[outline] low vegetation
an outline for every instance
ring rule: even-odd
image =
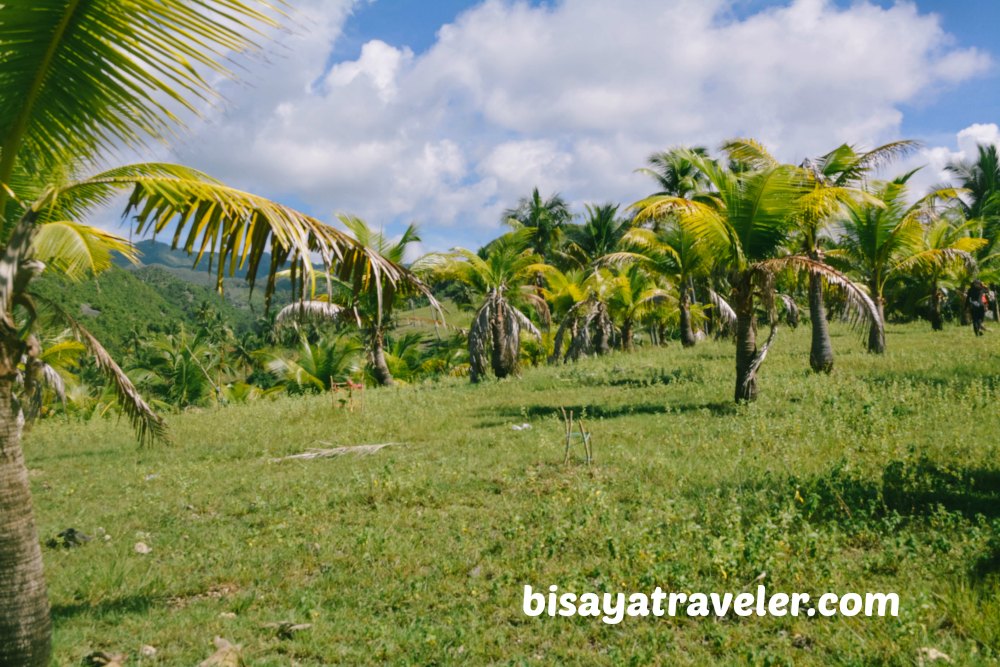
[[[960,664],[987,664],[1000,657],[1000,477],[997,440],[1000,355],[993,340],[953,326],[937,333],[922,324],[889,325],[890,356],[864,353],[860,334],[835,323],[830,328],[839,366],[829,377],[808,370],[809,331],[783,329],[762,376],[765,388],[756,404],[732,404],[732,341],[707,341],[690,350],[674,344],[524,371],[523,378],[475,385],[458,378],[366,391],[349,410],[340,393],[270,400],[169,416],[173,445],[138,450],[124,422],[45,420],[27,436],[26,448],[43,541],[70,527],[93,538],[82,546],[46,548],[58,664],[75,664],[96,650],[137,654],[142,644],[156,648],[155,665],[192,665],[210,655],[215,634],[242,645],[246,664],[602,664],[913,665],[922,649],[933,648]],[[529,619],[520,610],[522,585],[558,585],[565,590],[751,591],[759,580],[775,591],[886,591],[901,595],[898,619],[628,619],[614,628],[591,619]],[[583,413],[593,434],[596,464],[585,467],[580,450],[563,466],[560,406]],[[398,442],[372,455],[269,463],[308,449]]]

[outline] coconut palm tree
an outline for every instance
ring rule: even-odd
[[[523,229],[529,230],[530,248],[546,262],[551,260],[562,239],[564,228],[572,218],[568,205],[557,193],[544,200],[536,186],[530,196],[521,199],[515,208],[507,209],[503,214],[503,222],[514,230]]]
[[[396,293],[392,299],[384,295],[380,299],[376,294],[368,292],[357,292],[351,303],[345,305],[360,318],[361,324],[367,343],[369,362],[373,377],[379,385],[388,386],[393,383],[393,376],[385,359],[385,344],[388,331],[392,325],[393,310],[397,300],[407,294]],[[421,240],[414,224],[409,226],[397,240],[388,239],[381,231],[375,231],[363,220],[355,216],[340,215],[339,218],[361,245],[374,251],[393,262],[401,265],[409,248]]]
[[[960,203],[967,219],[977,221],[978,225],[978,235],[987,239],[988,243],[984,250],[988,252],[995,252],[994,246],[1000,234],[1000,156],[996,145],[979,145],[977,159],[973,161],[959,161],[950,163],[945,169],[957,180],[959,186],[963,191]]]
[[[902,140],[889,143],[867,151],[860,151],[854,146],[844,144],[818,158],[804,161],[803,167],[813,171],[816,187],[862,188],[865,180],[873,171],[910,152],[918,146],[917,142]],[[829,333],[824,296],[824,282],[822,276],[812,272],[808,278],[808,291],[811,333],[810,365],[813,371],[831,373],[834,365],[834,353]],[[834,218],[833,211],[809,207],[798,220],[798,239],[800,252],[820,263],[824,261],[824,241],[828,230]],[[863,192],[858,191],[859,198],[864,198]]]
[[[224,376],[230,369],[226,368],[221,342],[213,341],[204,331],[192,336],[182,329],[177,334],[165,335],[149,343],[141,354],[139,361],[129,369],[129,375],[141,389],[173,406],[181,408],[219,402],[222,398],[222,390],[226,383]]]
[[[299,348],[294,356],[272,354],[266,364],[267,370],[291,392],[324,392],[348,381],[358,373],[365,347],[347,333],[336,336],[324,337],[313,343],[301,334]]]
[[[565,272],[551,267],[544,272],[546,285],[539,291],[548,304],[552,317],[560,322],[553,343],[553,349],[549,362],[574,360],[591,353],[602,355],[610,351],[612,324],[607,302],[612,284],[610,271],[602,269],[588,271],[577,269]],[[564,356],[563,343],[568,333],[569,340]]]
[[[424,257],[414,265],[414,270],[428,273],[438,280],[453,280],[466,284],[482,301],[473,318],[468,337],[470,364],[470,378],[473,383],[479,382],[490,368],[498,380],[518,373],[520,352],[520,332],[525,330],[540,339],[541,335],[534,323],[518,308],[521,304],[530,303],[536,307],[544,305],[544,300],[537,293],[537,286],[530,284],[548,268],[528,245],[534,237],[529,230],[521,229],[496,238],[483,251],[483,256],[461,248],[447,254],[432,254]]]
[[[599,205],[587,204],[585,217],[583,223],[578,225],[566,225],[565,230],[565,242],[558,254],[563,261],[561,266],[586,269],[594,267],[603,257],[619,249],[622,238],[631,227],[631,220],[618,215],[619,205],[610,203]]]
[[[693,286],[693,280],[706,274],[710,268],[710,259],[701,240],[684,221],[674,218],[658,233],[648,229],[636,228],[629,231],[623,239],[623,246],[628,249],[607,256],[607,261],[613,263],[635,262],[651,273],[664,277],[677,287],[679,295],[678,304],[680,336],[684,347],[694,346],[697,340],[692,323],[691,309]]]
[[[862,200],[846,200],[843,217],[838,229],[839,247],[827,253],[828,259],[864,281],[878,310],[879,317],[871,322],[868,339],[868,351],[881,355],[885,350],[884,312],[885,306],[884,292],[888,281],[920,267],[939,265],[961,255],[957,249],[926,247],[924,243],[924,225],[932,223],[939,216],[936,207],[941,201],[955,200],[959,193],[953,188],[936,189],[914,203],[909,203],[907,183],[915,172],[911,171],[891,181],[872,183],[869,187],[869,197]]]
[[[877,312],[868,296],[841,273],[823,263],[801,255],[781,255],[795,229],[796,219],[806,207],[829,205],[827,201],[844,199],[844,192],[834,189],[817,194],[814,178],[808,170],[788,165],[741,161],[738,146],[748,141],[730,143],[728,154],[731,162],[741,162],[737,170],[706,157],[689,152],[686,156],[711,184],[713,191],[694,200],[670,195],[657,195],[635,203],[639,220],[654,219],[669,214],[675,215],[704,243],[719,269],[726,272],[731,290],[729,300],[736,315],[736,401],[754,400],[757,396],[756,376],[777,331],[777,321],[774,306],[774,280],[776,273],[787,268],[823,274],[830,283],[841,287],[851,301],[871,317],[877,319]],[[759,299],[763,303],[771,318],[771,331],[765,344],[758,349],[756,335],[756,304]]]
[[[435,309],[440,310],[437,301],[422,289],[410,290],[405,284],[390,294],[378,294],[374,292],[357,292],[351,284],[326,277],[327,294],[317,294],[317,280],[322,277],[314,273],[309,300],[297,300],[280,311],[275,321],[282,323],[306,319],[333,320],[344,316],[359,324],[367,344],[369,366],[372,378],[381,386],[393,385],[393,374],[386,360],[385,348],[387,335],[393,324],[392,318],[395,305],[399,299],[416,294],[427,296]],[[358,243],[397,265],[402,264],[409,247],[421,241],[415,225],[409,225],[399,239],[391,240],[380,231],[375,231],[363,220],[355,216],[340,214],[338,218]],[[286,271],[281,275],[291,275]]]
[[[653,194],[686,198],[690,198],[706,189],[709,184],[708,180],[690,156],[704,158],[708,156],[708,148],[699,146],[687,149],[677,148],[655,153],[648,157],[647,162],[650,166],[641,168],[635,171],[651,176],[660,186],[660,190]]]
[[[627,266],[612,270],[607,291],[607,304],[611,317],[620,326],[620,349],[631,352],[634,348],[634,334],[636,326],[657,309],[675,302],[673,295],[656,281],[655,277],[637,264]]]
[[[945,285],[950,289],[957,287],[955,279],[958,273],[974,274],[977,266],[975,258],[976,252],[987,245],[987,240],[972,235],[978,227],[974,221],[967,221],[962,217],[944,215],[924,227],[920,244],[917,250],[917,256],[940,255],[942,261],[919,262],[912,268],[910,277],[919,287],[922,297],[929,300],[929,319],[933,330],[939,331],[944,329],[944,319],[942,308]],[[956,271],[960,267],[966,271]]]
[[[226,74],[227,55],[253,48],[250,36],[278,23],[268,4],[251,0],[202,0],[196,3],[132,0],[125,9],[117,0],[33,0],[0,6],[0,84],[5,92],[0,98],[0,526],[0,665],[48,665],[51,629],[41,556],[21,444],[23,417],[14,379],[19,366],[32,367],[40,351],[34,330],[42,303],[30,294],[30,282],[46,268],[71,274],[103,267],[113,250],[133,254],[125,240],[81,223],[95,207],[113,202],[120,193],[129,194],[126,215],[137,233],[173,231],[173,245],[201,258],[206,250],[215,258],[217,287],[239,266],[248,270],[251,281],[265,267],[265,293],[269,304],[277,269],[287,261],[312,274],[312,256],[319,256],[334,275],[362,291],[391,292],[394,286],[415,279],[406,271],[323,223],[272,201],[231,188],[199,172],[178,165],[144,164],[112,168],[88,177],[82,171],[124,147],[135,149],[168,136],[184,112],[194,112],[215,94],[210,78]],[[99,341],[69,315],[50,303],[47,308],[83,343],[109,381],[142,442],[165,436],[165,426]],[[271,266],[261,267],[263,253],[271,252]]]

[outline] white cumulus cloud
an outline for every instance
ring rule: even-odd
[[[756,136],[788,160],[821,153],[842,142],[871,145],[898,138],[905,107],[985,72],[993,65],[989,54],[955,44],[936,17],[905,1],[887,9],[861,1],[845,9],[825,0],[792,0],[738,19],[725,0],[567,0],[539,6],[503,0],[485,0],[439,30],[436,42],[424,53],[379,41],[367,42],[356,59],[329,64],[329,54],[353,5],[349,0],[313,1],[305,5],[297,23],[309,29],[287,37],[271,63],[254,65],[241,86],[225,88],[228,105],[177,148],[177,157],[237,184],[287,199],[328,220],[335,211],[349,211],[381,226],[420,222],[428,248],[483,242],[500,226],[500,212],[538,185],[546,196],[557,190],[579,207],[584,201],[632,201],[648,193],[652,183],[634,172],[651,152],[679,144],[715,145],[731,136]],[[959,151],[997,130],[996,126],[973,126],[960,140]],[[941,163],[946,157],[927,150],[924,155]]]

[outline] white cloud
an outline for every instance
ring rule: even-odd
[[[987,124],[975,124],[963,129],[956,134],[954,146],[933,146],[924,148],[900,165],[897,171],[901,172],[918,167],[923,167],[910,181],[912,192],[916,195],[923,194],[932,186],[951,182],[951,177],[946,168],[949,164],[966,161],[976,161],[978,154],[978,146],[983,145],[993,145],[1000,148],[1000,126],[994,123]]]
[[[651,152],[677,144],[717,145],[724,137],[757,136],[788,160],[819,153],[843,142],[872,145],[898,137],[903,107],[986,71],[992,65],[988,54],[956,46],[935,15],[921,14],[913,4],[902,3],[887,9],[861,2],[843,10],[824,0],[798,0],[736,20],[725,0],[569,0],[536,7],[520,2],[488,0],[440,29],[436,43],[421,55],[377,40],[365,44],[358,58],[325,68],[330,50],[353,4],[349,0],[310,1],[297,22],[311,29],[289,37],[272,67],[254,68],[245,86],[224,89],[231,104],[177,149],[180,158],[240,185],[292,200],[329,220],[335,210],[355,212],[376,224],[418,221],[429,248],[484,241],[499,225],[499,213],[537,185],[547,194],[557,190],[573,202],[615,200],[627,203],[645,194],[652,184],[633,172]]]

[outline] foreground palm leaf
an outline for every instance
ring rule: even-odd
[[[276,25],[277,13],[266,4],[236,0],[203,0],[191,3],[148,0],[33,0],[4,4],[0,10],[0,49],[5,53],[0,73],[0,147],[0,183],[10,183],[17,163],[27,161],[37,173],[61,164],[83,162],[123,146],[134,146],[167,136],[182,112],[196,112],[196,104],[216,95],[205,74],[227,75],[222,59],[254,47],[253,38],[263,28]],[[11,223],[6,206],[10,194],[0,190],[0,213]]]
[[[216,95],[208,76],[228,75],[226,60],[252,47],[252,38],[274,24],[278,14],[270,4],[253,0],[199,0],[192,2],[152,0],[34,0],[0,3],[0,231],[0,382],[0,524],[6,527],[0,535],[0,665],[48,665],[51,630],[40,555],[21,447],[23,413],[14,396],[16,368],[39,347],[17,323],[34,321],[34,308],[27,292],[30,281],[48,264],[73,275],[107,262],[94,243],[96,237],[78,226],[83,215],[96,203],[122,188],[133,188],[131,207],[141,228],[159,231],[169,222],[188,235],[175,245],[197,253],[211,247],[224,259],[238,256],[247,267],[256,267],[265,247],[272,243],[286,259],[305,261],[314,250],[364,289],[382,284],[382,267],[335,234],[285,210],[181,170],[129,168],[67,186],[63,185],[87,165],[98,164],[122,147],[133,148],[168,137],[182,112],[190,112]],[[92,338],[77,330],[105,370],[117,378],[119,370]],[[63,222],[38,235],[38,225]],[[116,385],[124,397],[130,394],[125,385]]]

